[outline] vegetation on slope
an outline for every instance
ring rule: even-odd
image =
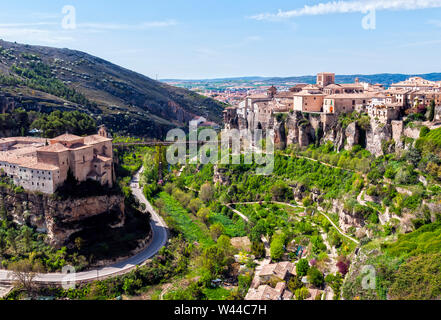
[[[0,74],[0,88],[14,98],[16,105],[35,110],[52,111],[56,109],[64,110],[67,108],[80,110],[96,117],[97,122],[106,124],[113,132],[126,135],[160,138],[164,138],[167,131],[173,128],[187,126],[189,120],[197,116],[203,116],[210,120],[220,123],[223,109],[225,105],[212,99],[201,96],[191,91],[166,85],[98,58],[73,50],[16,44],[0,40],[0,70],[8,70]]]

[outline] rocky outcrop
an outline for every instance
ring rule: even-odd
[[[383,146],[385,146],[385,142],[393,141],[392,128],[390,124],[386,124],[375,120],[371,122],[370,128],[366,131],[366,150],[367,150],[376,156],[380,156],[384,154]],[[393,146],[392,144],[389,146]]]
[[[360,144],[360,130],[356,122],[352,122],[354,123],[349,124],[345,131],[346,145],[344,146],[345,150],[350,150],[356,145]]]
[[[359,124],[355,121],[346,125],[341,124],[337,115],[331,114],[321,114],[305,113],[297,111],[292,111],[287,113],[270,114],[267,121],[258,121],[263,130],[274,130],[275,138],[275,148],[282,149],[291,145],[297,145],[301,147],[306,147],[312,144],[331,142],[334,146],[336,151],[346,150],[350,150],[356,145],[361,145],[376,156],[380,156],[387,152],[393,152],[397,149],[401,148],[401,139],[402,135],[416,137],[417,133],[416,130],[404,129],[402,121],[382,122],[372,119],[367,127],[361,128]],[[236,129],[259,128],[256,125],[256,116],[250,113],[247,119],[240,116],[235,108],[230,108],[224,112],[224,120],[227,129]]]
[[[27,224],[34,227],[40,232],[47,233],[49,243],[57,248],[67,244],[71,235],[83,230],[85,221],[93,217],[104,216],[108,215],[110,219],[108,220],[112,227],[117,227],[124,224],[125,216],[124,197],[121,195],[111,195],[88,197],[77,199],[60,200],[48,195],[23,192],[17,193],[10,189],[6,188],[0,188],[1,201],[5,208],[8,215],[17,223],[22,225]]]
[[[279,121],[275,120],[274,123],[274,145],[276,149],[285,149],[287,144],[287,141],[285,129],[285,121]]]
[[[357,214],[353,212],[349,212],[344,206],[344,204],[341,200],[334,199],[332,202],[332,207],[331,212],[338,213],[339,221],[339,225],[343,232],[348,232],[351,227],[355,227],[357,230],[365,226],[365,218],[361,214]]]
[[[219,183],[221,185],[230,185],[231,183],[231,181],[229,177],[225,174],[227,170],[219,168],[218,165],[214,165],[213,183],[215,184]]]

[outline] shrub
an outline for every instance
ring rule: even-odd
[[[311,267],[307,272],[308,282],[317,287],[321,287],[324,283],[324,277],[321,271],[319,270],[315,267]]]

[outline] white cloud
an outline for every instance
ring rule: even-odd
[[[0,28],[16,28],[35,27],[50,26],[59,25],[58,23],[40,22],[37,22],[33,23],[8,23],[0,24]]]
[[[434,8],[441,7],[441,0],[363,0],[359,1],[335,1],[313,5],[306,5],[302,8],[286,11],[279,10],[278,13],[262,13],[250,17],[251,19],[260,20],[277,20],[303,16],[322,15],[341,13],[354,13],[359,12],[364,13],[374,9],[379,11],[384,10],[412,10]]]
[[[160,28],[174,26],[178,23],[174,20],[167,20],[163,21],[144,22],[137,24],[128,24],[106,23],[77,23],[78,28],[86,29],[105,30],[119,31],[119,30],[123,31],[136,30],[145,30],[155,28]]]
[[[17,41],[29,43],[38,43],[54,45],[58,44],[62,44],[74,41],[72,37],[68,35],[63,32],[55,32],[50,30],[33,28],[23,28],[25,27],[17,28],[8,28],[0,27],[0,38],[11,41]]]
[[[163,28],[176,25],[178,23],[174,20],[167,20],[161,21],[144,22],[137,24],[98,23],[77,23],[77,30],[66,30],[62,28],[61,22],[36,22],[14,23],[0,23],[0,38],[11,41],[17,41],[29,43],[39,43],[51,45],[63,45],[70,42],[75,41],[75,37],[80,33],[94,33],[110,31],[139,31],[157,28]]]

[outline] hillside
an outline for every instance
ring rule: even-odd
[[[138,73],[123,68],[104,60],[79,51],[13,43],[0,40],[0,105],[5,108],[1,96],[6,96],[9,100],[13,99],[16,107],[45,112],[56,110],[80,110],[96,118],[98,123],[104,123],[114,132],[136,136],[146,136],[154,138],[163,138],[166,132],[172,128],[185,126],[193,117],[202,115],[215,122],[220,122],[223,108],[222,104],[211,99],[203,97],[187,90],[170,86],[153,80]]]

